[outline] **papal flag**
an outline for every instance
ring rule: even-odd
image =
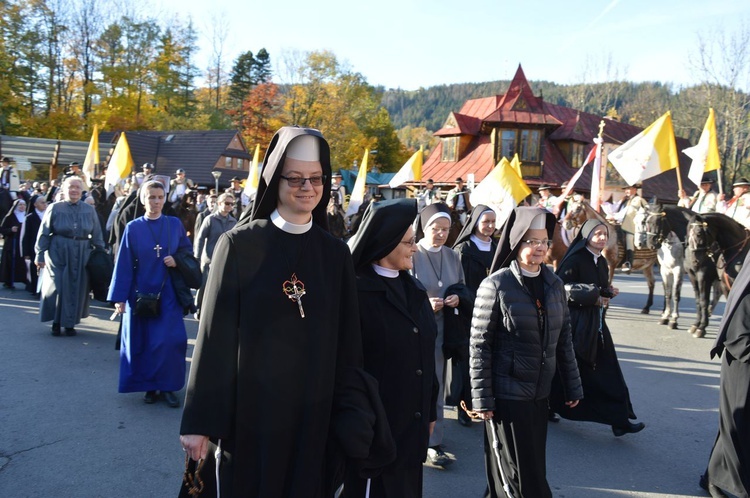
[[[420,145],[420,149],[411,156],[411,157],[402,167],[391,180],[388,185],[392,188],[395,188],[409,181],[421,181],[422,176],[423,156],[423,147]]]
[[[84,162],[82,166],[82,171],[85,175],[87,180],[88,186],[91,187],[91,181],[94,177],[96,173],[96,166],[99,162],[98,126],[95,124]]]
[[[671,115],[669,111],[640,133],[610,153],[608,158],[629,186],[672,169],[676,169],[679,165]]]
[[[246,183],[243,192],[246,196],[250,197],[256,193],[258,188],[259,180],[259,169],[260,151],[260,147],[258,143],[256,147]]]
[[[503,157],[493,170],[475,187],[471,194],[470,199],[472,205],[484,204],[504,209],[508,207],[514,207],[531,193],[531,191],[525,182],[516,172],[507,158]]]
[[[349,203],[345,215],[347,217],[357,213],[364,200],[366,185],[366,181],[368,165],[369,149],[365,149],[365,151],[352,192],[350,196]]]
[[[519,158],[518,153],[515,153],[513,158],[510,162],[510,164],[516,172],[520,178],[523,178],[522,171],[522,167],[521,169],[522,164]]]
[[[694,184],[699,185],[702,179],[703,173],[720,169],[720,157],[719,153],[714,110],[710,107],[708,118],[697,145],[683,150],[684,153],[692,159],[692,162],[689,170],[688,177]]]
[[[111,194],[115,186],[122,180],[128,177],[133,169],[134,163],[130,151],[125,132],[122,132],[118,140],[109,162],[105,179],[105,188],[108,195]]]

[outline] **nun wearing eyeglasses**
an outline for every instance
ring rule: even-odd
[[[443,423],[446,360],[443,349],[445,334],[445,314],[456,313],[461,302],[459,294],[454,291],[454,284],[464,284],[464,274],[458,254],[445,245],[451,224],[450,210],[445,203],[433,203],[422,210],[417,221],[417,250],[413,256],[413,266],[412,273],[426,289],[437,325],[437,337],[435,345],[435,365],[439,388],[436,425],[430,438],[428,459],[432,465],[444,466],[454,462],[443,450],[442,443],[444,430]]]
[[[369,497],[417,498],[422,496],[423,464],[426,457],[430,430],[435,420],[438,385],[435,373],[434,352],[437,329],[427,294],[421,284],[407,272],[412,269],[412,256],[416,250],[412,223],[417,213],[416,199],[398,199],[372,203],[366,209],[359,231],[349,242],[356,271],[365,370],[377,379],[390,430],[396,444],[396,460],[387,466],[380,475],[372,478]],[[343,497],[366,497],[367,478],[356,468],[348,467]]]
[[[609,425],[616,437],[641,431],[646,425],[632,422],[636,417],[633,411],[628,389],[619,364],[611,334],[606,323],[606,312],[610,300],[618,295],[618,289],[610,285],[608,264],[601,253],[607,244],[609,233],[608,224],[596,219],[592,219],[585,222],[560,263],[557,273],[563,281],[567,290],[573,335],[573,342],[583,387],[586,397],[574,411],[565,406],[563,396],[555,381],[551,403],[551,410],[558,412],[563,418],[582,421],[591,421]]]
[[[555,217],[544,209],[533,207],[519,207],[514,209],[504,226],[490,274],[479,286],[472,320],[470,346],[470,371],[473,407],[485,421],[485,464],[488,486],[485,497],[506,497],[504,488],[509,489],[515,498],[529,497],[544,498],[552,496],[546,477],[546,448],[549,394],[556,369],[561,374],[568,406],[575,407],[583,395],[571,339],[571,329],[565,289],[561,280],[543,263],[555,224]],[[497,439],[499,443],[499,459],[494,453],[492,443]]]

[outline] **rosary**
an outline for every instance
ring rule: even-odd
[[[305,316],[301,300],[306,293],[304,283],[300,280],[298,280],[296,274],[293,273],[290,280],[285,281],[282,286],[284,294],[291,300],[297,303],[298,305],[301,317],[304,318]]]

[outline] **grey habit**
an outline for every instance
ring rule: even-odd
[[[100,222],[93,207],[81,201],[74,204],[65,201],[54,203],[48,207],[44,214],[36,241],[36,263],[46,263],[42,279],[40,306],[40,317],[42,322],[51,321],[65,328],[72,328],[88,315],[89,297],[89,290],[86,266],[93,246],[104,248]]]

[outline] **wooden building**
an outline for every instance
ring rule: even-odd
[[[459,111],[450,113],[441,129],[434,134],[441,139],[423,165],[422,179],[432,178],[439,187],[453,186],[457,177],[478,184],[505,156],[510,161],[517,152],[521,161],[523,177],[533,192],[541,183],[558,187],[573,176],[593,145],[593,139],[598,135],[600,120],[605,119],[603,134],[605,157],[607,153],[641,132],[642,128],[546,102],[540,97],[534,95],[520,65],[505,94],[490,97],[468,100]],[[674,171],[669,171],[643,182],[643,194],[645,198],[657,197],[661,201],[676,202],[678,197],[677,177]],[[691,159],[679,152],[680,168],[684,187],[690,194],[697,188],[687,177]],[[618,192],[624,182],[609,163],[605,187],[611,192]],[[576,184],[576,191],[588,193],[591,185],[590,164]],[[677,138],[677,151],[691,146],[686,139]]]

